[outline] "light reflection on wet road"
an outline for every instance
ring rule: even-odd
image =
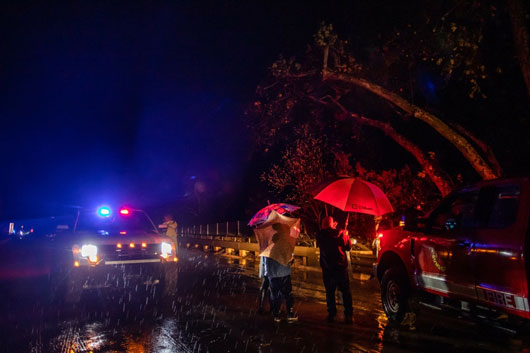
[[[331,324],[326,323],[325,295],[320,272],[297,265],[293,269],[293,288],[300,321],[291,325],[286,322],[274,323],[270,315],[258,315],[256,311],[258,282],[256,265],[253,260],[207,254],[197,250],[182,252],[177,275],[177,292],[171,297],[161,299],[150,291],[144,293],[138,288],[122,291],[97,290],[85,293],[80,304],[73,306],[43,305],[42,293],[34,292],[33,297],[25,290],[26,298],[3,291],[0,352],[230,352],[470,352],[529,351],[528,338],[521,336],[511,336],[495,329],[482,327],[471,321],[424,312],[420,314],[415,332],[389,325],[381,309],[378,283],[374,280],[352,281],[355,313],[355,324],[349,326],[338,322]]]

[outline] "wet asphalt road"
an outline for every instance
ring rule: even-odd
[[[50,304],[45,293],[45,285],[20,282],[1,289],[0,352],[302,352],[530,352],[530,340],[526,334],[509,334],[473,321],[423,310],[419,313],[416,331],[388,324],[380,304],[378,283],[374,280],[352,280],[355,313],[353,326],[342,324],[340,314],[336,323],[326,323],[325,295],[319,271],[295,265],[293,269],[293,287],[299,322],[290,324],[285,321],[274,323],[270,315],[257,315],[256,310],[258,287],[256,263],[252,260],[207,253],[197,250],[185,250],[180,252],[180,259],[175,274],[177,289],[173,295],[161,298],[155,290],[136,287],[118,291],[104,289],[85,292],[79,305]]]

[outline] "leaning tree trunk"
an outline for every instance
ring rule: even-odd
[[[323,80],[333,80],[342,82],[346,82],[365,89],[390,102],[412,116],[424,122],[430,126],[457,148],[479,175],[484,179],[493,179],[499,177],[474,147],[470,144],[468,140],[457,132],[436,116],[428,112],[409,102],[400,96],[376,84],[360,78],[345,74],[327,71],[323,73]]]
[[[371,119],[351,113],[351,117],[357,120],[359,123],[377,128],[391,138],[413,156],[420,165],[425,173],[435,185],[440,192],[442,196],[445,196],[451,192],[452,186],[450,182],[444,176],[438,165],[417,146],[414,144],[404,136],[400,134],[388,124],[383,122]]]
[[[515,47],[523,78],[526,85],[527,93],[530,101],[530,37],[525,23],[526,19],[525,16],[528,14],[524,4],[521,0],[508,0],[507,3],[512,26],[514,42]]]
[[[470,140],[477,146],[492,168],[497,175],[502,176],[503,174],[503,170],[493,151],[490,146],[486,144],[486,143],[475,136],[470,132],[460,125],[456,123],[451,123],[451,126],[460,133],[465,136]]]
[[[436,162],[425,153],[422,150],[403,135],[396,131],[390,124],[380,121],[364,117],[349,111],[334,98],[328,97],[341,111],[356,120],[359,124],[373,127],[378,129],[393,140],[413,156],[422,168],[425,173],[434,184],[440,192],[442,196],[445,196],[451,192],[452,188],[452,183],[445,177],[443,172]],[[324,103],[321,99],[319,102]],[[314,100],[316,98],[310,97]]]

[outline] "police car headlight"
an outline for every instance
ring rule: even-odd
[[[172,247],[170,243],[162,242],[161,245],[161,256],[165,258],[169,257],[167,256],[172,254]]]
[[[89,244],[85,245],[83,245],[81,249],[81,256],[85,258],[87,258],[88,256],[89,261],[93,262],[97,262],[97,246]]]

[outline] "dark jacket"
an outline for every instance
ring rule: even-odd
[[[344,232],[336,229],[327,228],[320,230],[317,234],[317,245],[320,249],[320,264],[323,269],[346,269],[348,265],[346,254],[351,248],[351,240]]]

